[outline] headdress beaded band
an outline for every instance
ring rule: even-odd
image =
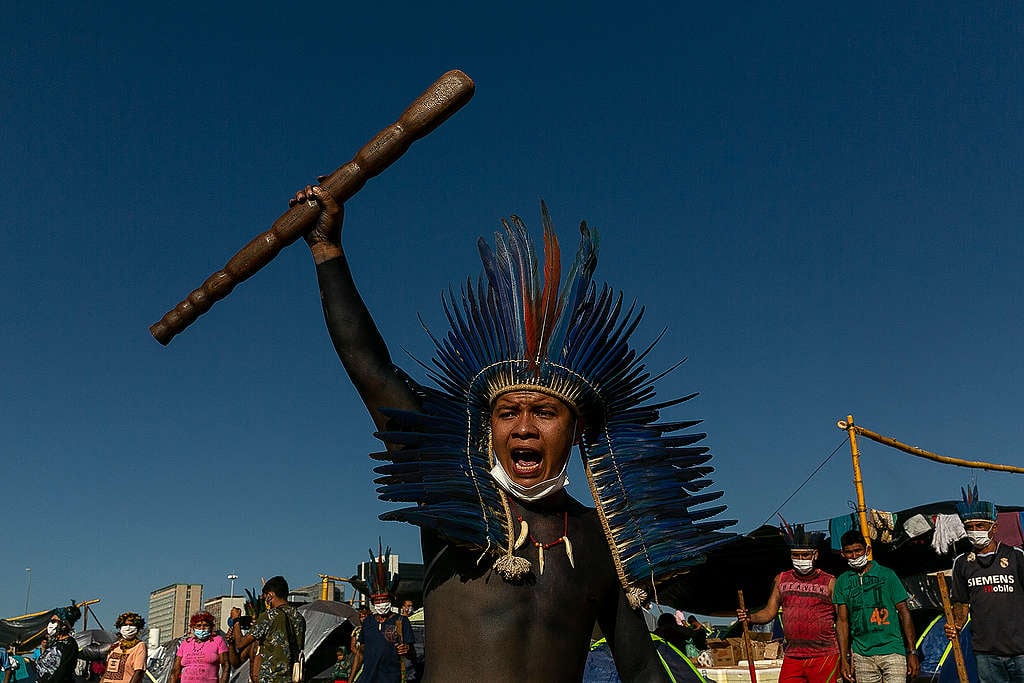
[[[980,500],[976,483],[973,487],[969,485],[961,488],[962,496],[962,502],[956,504],[958,514],[963,521],[974,520],[996,521],[997,517],[997,512],[996,508],[992,502]]]

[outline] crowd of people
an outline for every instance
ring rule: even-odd
[[[920,662],[914,625],[908,606],[908,592],[895,573],[872,559],[864,536],[857,530],[846,531],[841,538],[841,554],[850,568],[836,577],[816,567],[821,538],[796,526],[788,537],[793,568],[776,575],[768,605],[756,611],[736,610],[741,622],[760,624],[771,622],[780,612],[784,613],[785,655],[779,678],[780,683],[834,683],[840,679],[860,683],[903,683],[919,674]],[[957,510],[973,549],[953,559],[951,588],[953,620],[945,625],[946,636],[953,641],[971,617],[972,647],[979,683],[1024,683],[1024,550],[995,541],[997,518],[995,505],[978,499],[976,486],[972,494],[966,493]]]
[[[817,567],[824,534],[785,526],[792,567],[776,575],[767,604],[757,610],[736,610],[739,623],[768,624],[782,613],[786,648],[778,683],[902,683],[918,674],[920,665],[914,624],[909,612],[907,591],[894,572],[871,558],[865,538],[856,530],[847,531],[841,538],[841,554],[849,568],[836,577]],[[1024,550],[995,541],[996,508],[990,503],[978,500],[976,492],[957,507],[972,549],[955,557],[952,568],[953,620],[944,626],[951,641],[970,620],[972,643],[979,683],[1024,683]],[[214,616],[205,610],[190,616],[188,634],[177,646],[168,683],[227,683],[229,674],[248,662],[250,683],[292,683],[305,677],[294,670],[302,658],[306,620],[288,601],[289,587],[283,576],[266,581],[261,597],[265,609],[256,620],[234,607],[226,632],[218,633]],[[4,683],[75,683],[83,679],[109,683],[142,683],[148,659],[143,616],[125,611],[115,622],[117,641],[105,647],[78,647],[72,629],[81,612],[72,606],[55,611],[37,648],[20,656],[0,649],[0,666]],[[370,579],[363,585],[356,584],[366,597],[349,640],[338,647],[330,675],[335,683],[406,683],[422,676],[423,662],[409,618],[415,606],[408,598],[395,610],[397,576],[388,571],[387,555],[372,557]],[[679,612],[660,614],[654,634],[694,660],[706,649],[709,629],[696,618]],[[93,664],[81,676],[82,660]]]

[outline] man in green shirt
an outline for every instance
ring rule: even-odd
[[[908,594],[900,581],[893,571],[874,562],[869,558],[864,537],[859,531],[849,531],[841,537],[842,554],[851,568],[836,579],[832,598],[837,610],[836,632],[839,646],[842,676],[847,680],[862,683],[905,683],[907,676],[915,677],[919,670],[919,662],[914,645],[916,639],[910,614],[906,604]]]
[[[304,648],[306,623],[304,618],[287,601],[289,591],[287,581],[282,576],[274,576],[264,584],[262,596],[267,608],[247,635],[242,636],[239,622],[235,621],[233,628],[235,647],[242,650],[254,641],[259,641],[259,668],[257,680],[261,683],[292,683],[292,669]]]

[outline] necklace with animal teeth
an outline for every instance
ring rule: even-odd
[[[543,575],[544,567],[544,552],[560,544],[564,545],[566,554],[571,568],[575,569],[572,545],[567,535],[568,525],[568,511],[563,512],[563,534],[554,541],[547,543],[541,543],[532,534],[527,523],[510,498],[509,503],[520,525],[519,533],[514,545],[514,549],[519,549],[528,538],[538,551],[538,564],[539,574]]]

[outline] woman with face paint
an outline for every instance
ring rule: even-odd
[[[147,657],[147,646],[140,636],[145,624],[144,619],[137,613],[128,612],[120,614],[115,623],[119,639],[111,648],[107,657],[105,670],[100,683],[140,683],[144,674]]]
[[[170,683],[226,683],[230,669],[228,657],[228,648],[223,638],[214,632],[214,617],[208,612],[199,612],[191,617],[189,625],[191,633],[179,646],[170,676]]]

